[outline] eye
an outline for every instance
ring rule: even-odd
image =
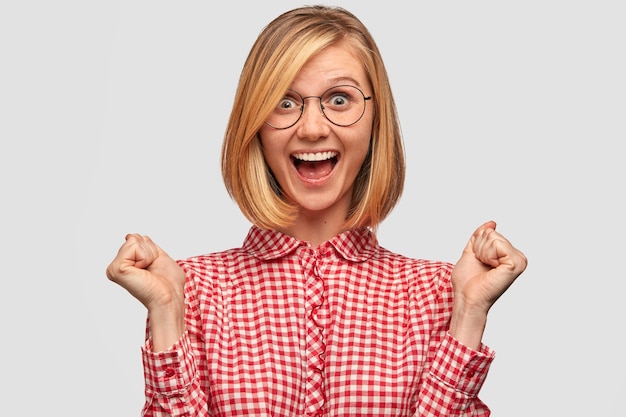
[[[287,110],[291,109],[296,108],[299,106],[293,98],[285,97],[278,104],[277,108],[283,110]]]
[[[333,95],[332,95],[329,100],[329,104],[335,107],[339,107],[347,105],[349,103],[349,99],[345,94],[341,93],[337,93]]]
[[[279,102],[277,106],[275,111],[278,111],[283,113],[287,112],[289,113],[294,110],[300,110],[302,106],[302,99],[300,95],[296,92],[291,90],[288,90],[283,98]]]
[[[355,87],[347,86],[339,86],[341,87],[336,87],[329,90],[323,95],[322,100],[324,107],[336,111],[344,111],[350,109],[357,101],[355,97],[358,92]]]

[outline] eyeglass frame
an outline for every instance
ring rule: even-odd
[[[322,113],[327,120],[334,125],[341,127],[349,127],[359,122],[364,115],[367,107],[366,102],[372,99],[372,95],[366,96],[360,88],[349,84],[342,84],[340,85],[332,86],[324,91],[321,96],[316,96],[312,95],[303,97],[298,91],[291,89],[286,90],[291,91],[298,95],[301,99],[302,104],[300,107],[300,113],[298,117],[291,125],[284,127],[276,127],[272,125],[266,120],[264,123],[276,130],[285,130],[290,128],[297,124],[304,113],[305,105],[305,100],[309,98],[319,98],[319,107]],[[361,114],[357,119],[357,120],[349,124],[339,124],[331,120],[324,111],[324,107],[321,100],[324,95],[329,91],[340,87],[350,87],[356,89],[363,96],[363,110]]]

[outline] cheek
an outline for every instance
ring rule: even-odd
[[[273,135],[269,135],[259,132],[259,141],[264,161],[275,176],[280,174],[282,165],[284,161],[283,152],[283,147],[279,145],[281,142]]]
[[[275,153],[275,147],[276,141],[272,139],[272,135],[262,129],[261,129],[257,135],[261,148],[261,150],[266,160],[268,155],[269,156]]]
[[[361,159],[365,159],[365,158],[369,152],[371,146],[372,140],[372,129],[365,129],[360,135],[360,140],[356,141],[354,149],[355,149],[357,154],[359,154]]]
[[[283,152],[289,142],[291,137],[290,133],[282,130],[278,130],[265,126],[259,130],[257,134],[260,143],[263,149],[270,149],[274,152],[279,151]]]
[[[267,146],[271,144],[271,141],[267,140],[269,139],[267,138],[272,136],[268,134],[267,129],[263,128],[261,128],[257,134],[257,137],[262,150],[264,151],[267,147]]]

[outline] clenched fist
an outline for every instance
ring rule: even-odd
[[[452,320],[450,330],[452,335],[473,348],[479,346],[486,321],[488,311],[496,301],[511,285],[520,274],[526,269],[527,259],[525,255],[511,244],[507,239],[495,230],[496,222],[488,221],[476,229],[469,240],[452,272],[452,284],[454,291],[454,303]]]
[[[124,288],[144,305],[148,310],[153,340],[153,346],[155,350],[165,349],[177,340],[184,331],[184,292],[185,274],[176,262],[148,237],[137,234],[129,234],[114,259],[109,265],[106,270],[107,277]]]

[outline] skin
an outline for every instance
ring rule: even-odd
[[[358,123],[345,127],[336,126],[326,119],[322,113],[317,99],[312,98],[305,101],[305,111],[298,123],[291,128],[279,130],[266,125],[259,132],[265,158],[287,198],[298,205],[300,209],[296,220],[292,226],[281,231],[304,241],[308,241],[314,247],[340,233],[351,202],[353,183],[368,152],[373,122],[373,106],[366,104],[366,112]],[[295,79],[291,87],[303,96],[319,96],[327,89],[336,85],[347,84],[359,87],[367,97],[372,94],[369,80],[362,66],[345,44],[339,44],[327,48],[307,62]],[[311,181],[299,175],[292,161],[292,155],[302,152],[316,153],[332,151],[337,153],[337,162],[329,176],[320,181]]]
[[[314,247],[343,231],[342,227],[350,202],[353,183],[368,150],[373,118],[373,109],[369,105],[364,116],[357,124],[347,127],[338,127],[329,122],[321,112],[316,99],[307,99],[304,114],[298,123],[289,129],[277,130],[267,126],[261,129],[259,135],[267,162],[288,199],[300,207],[296,223],[282,232],[311,243]],[[468,241],[452,273],[454,297],[450,334],[460,342],[473,349],[480,347],[488,312],[496,301],[525,269],[527,264],[527,258],[496,230],[496,222],[488,221],[477,228]],[[151,327],[153,351],[158,352],[167,349],[180,339],[185,329],[183,288],[185,279],[184,273],[174,260],[147,236],[130,233],[107,269],[107,277],[124,288],[147,308]],[[308,62],[295,79],[292,87],[304,96],[318,96],[329,87],[340,84],[350,84],[361,88],[367,96],[372,93],[365,71],[346,45],[338,44],[323,51]],[[291,159],[293,152],[307,152],[328,151],[338,152],[337,162],[330,174],[322,180],[311,181],[298,175]]]

